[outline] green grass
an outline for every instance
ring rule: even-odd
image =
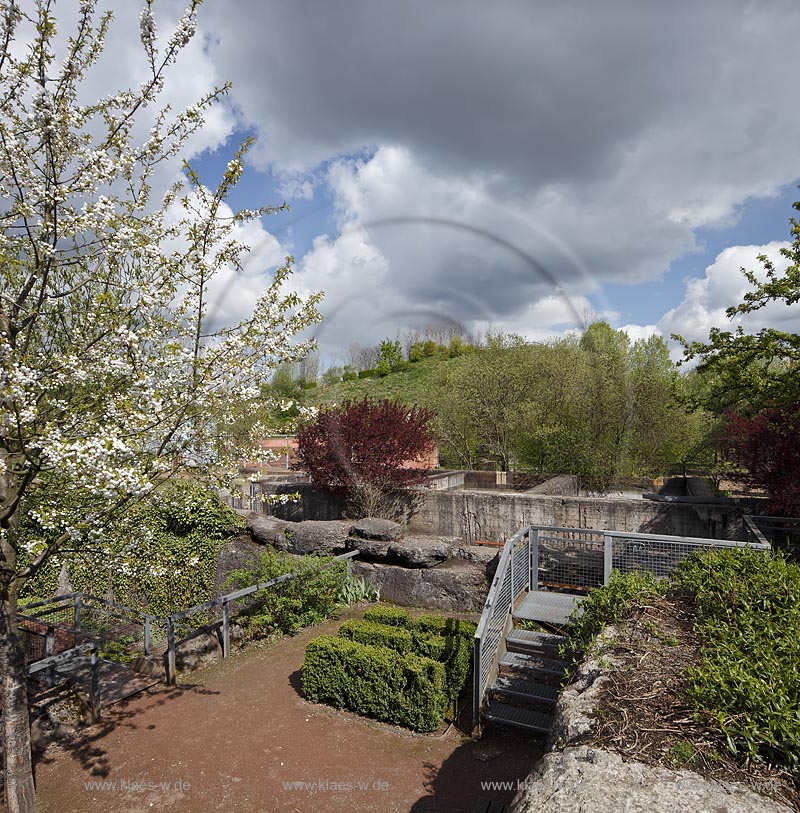
[[[307,392],[307,402],[319,405],[331,403],[341,403],[346,400],[360,400],[367,396],[378,399],[398,400],[408,405],[419,404],[425,407],[429,388],[437,372],[441,367],[455,360],[435,358],[424,359],[411,365],[408,370],[391,373],[383,378],[363,379],[352,381],[341,381],[332,385],[320,386]]]

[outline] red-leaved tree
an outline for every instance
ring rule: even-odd
[[[746,470],[745,476],[749,484],[766,488],[770,498],[770,512],[786,516],[800,516],[800,402],[785,407],[765,409],[750,418],[728,412],[727,417],[726,447],[729,455]]]
[[[307,472],[315,485],[347,496],[350,511],[364,516],[396,516],[408,503],[407,487],[422,483],[431,469],[422,461],[437,446],[431,425],[434,414],[427,409],[386,400],[371,400],[366,397],[359,401],[346,401],[340,405],[321,408],[315,419],[298,430],[298,466]]]

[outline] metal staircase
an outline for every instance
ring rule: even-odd
[[[530,525],[505,543],[475,636],[474,656],[473,724],[479,730],[483,720],[515,726],[539,733],[547,733],[551,727],[553,709],[569,663],[560,656],[561,649],[569,640],[564,636],[523,629],[516,625],[523,619],[558,627],[567,624],[571,614],[580,612],[580,603],[591,588],[608,583],[613,569],[625,572],[645,570],[664,577],[695,550],[711,547],[750,547],[769,551],[770,545],[761,539],[754,542],[678,537],[599,530]]]
[[[506,637],[507,652],[499,661],[499,673],[489,690],[489,701],[483,713],[483,720],[515,726],[539,733],[548,733],[553,720],[553,710],[558,698],[559,687],[568,667],[568,662],[559,658],[559,647],[568,645],[568,639],[562,636],[515,628]]]

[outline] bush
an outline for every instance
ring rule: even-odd
[[[254,594],[246,600],[253,603],[241,612],[241,620],[251,634],[261,635],[276,631],[291,635],[302,627],[318,623],[328,617],[339,604],[341,593],[346,580],[346,564],[342,562],[331,563],[333,558],[311,555],[300,557],[293,557],[286,553],[266,550],[260,559],[252,565],[233,572],[226,581],[226,589],[237,589],[261,582],[266,582],[286,573],[297,572],[296,577]]]
[[[411,620],[408,612],[400,608],[388,606],[378,606],[367,609],[364,614],[364,619],[379,624],[384,624],[392,626],[411,627]]]
[[[322,636],[307,644],[302,671],[303,694],[313,702],[324,702],[387,722],[400,724],[419,731],[431,731],[436,729],[447,706],[447,694],[445,688],[445,671],[442,664],[412,653],[402,654],[384,647],[367,645],[345,638]]]
[[[631,615],[635,608],[651,597],[664,594],[670,585],[666,580],[658,581],[650,571],[634,571],[623,575],[618,570],[613,570],[608,584],[591,590],[580,606],[582,613],[580,617],[571,619],[569,627],[569,636],[573,645],[572,650],[575,658],[579,659],[594,639],[607,624],[618,622]]]
[[[709,551],[694,555],[683,563],[675,579],[678,585],[694,593],[699,621],[696,629],[703,642],[703,660],[700,667],[690,671],[689,695],[703,716],[717,724],[725,736],[730,750],[743,754],[749,759],[762,759],[788,767],[796,776],[800,774],[800,644],[800,567],[778,555],[767,555],[751,549]]]
[[[354,381],[359,378],[359,374],[353,371],[347,371],[342,374],[342,381],[345,382]]]
[[[385,359],[381,359],[378,363],[376,369],[377,373],[380,377],[384,377],[388,375],[392,372],[392,367],[390,363]]]
[[[359,371],[357,375],[359,379],[375,378],[380,376],[378,369],[373,368]]]
[[[307,390],[313,389],[318,386],[318,382],[314,381],[303,381],[300,385],[302,389]]]
[[[410,652],[443,663],[445,667],[447,693],[450,701],[455,701],[461,692],[470,670],[473,645],[473,638],[476,625],[456,619],[427,615],[416,621],[410,620],[406,612],[395,608],[375,607],[365,612],[365,620],[353,620],[346,622],[340,627],[339,635],[364,644],[387,647],[404,654]]]
[[[402,359],[393,364],[391,368],[392,372],[403,372],[409,370],[412,366],[410,362]]]
[[[425,614],[416,619],[415,626],[418,629],[436,633],[440,635],[460,635],[470,639],[474,638],[477,627],[476,623],[465,620],[434,615]]]
[[[412,650],[412,632],[406,628],[368,621],[352,620],[344,623],[340,626],[338,634],[341,637],[361,643],[389,648],[401,653],[406,653]]]
[[[410,363],[416,363],[422,360],[425,356],[424,357],[423,343],[419,342],[421,343],[416,343],[410,346],[408,352],[408,359]]]

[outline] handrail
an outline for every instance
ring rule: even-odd
[[[165,653],[167,683],[174,686],[177,678],[176,659],[176,648],[178,643],[191,637],[200,627],[194,627],[183,639],[175,640],[175,622],[218,606],[222,608],[222,619],[213,625],[222,624],[222,653],[224,658],[230,654],[230,611],[231,603],[253,593],[259,592],[301,575],[301,571],[292,571],[269,581],[243,588],[167,616],[165,620],[167,627],[167,649]],[[319,569],[324,570],[344,560],[350,567],[350,560],[359,554],[358,549],[336,556]]]
[[[499,650],[504,640],[504,630],[501,629],[491,636],[489,626],[491,621],[503,628],[510,618],[517,597],[515,589],[514,566],[515,549],[522,540],[526,540],[525,572],[519,581],[524,585],[524,592],[530,588],[530,527],[526,527],[519,531],[506,542],[500,555],[497,569],[485,602],[483,611],[474,636],[473,663],[473,720],[475,726],[479,725],[481,705],[493,671],[499,659]],[[505,595],[508,580],[508,596]]]

